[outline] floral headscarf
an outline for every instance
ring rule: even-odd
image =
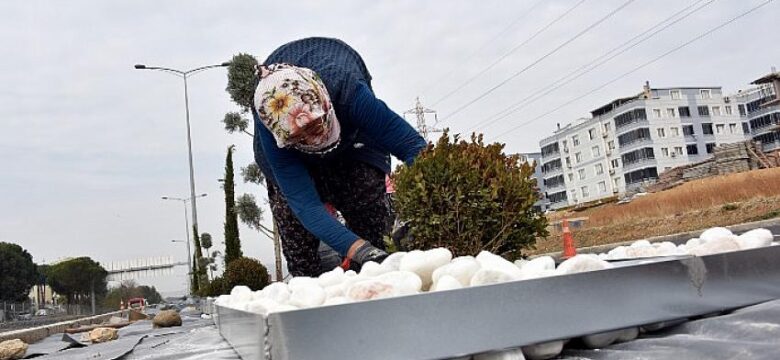
[[[313,70],[286,64],[272,64],[268,66],[257,66],[259,82],[254,95],[254,106],[263,124],[273,135],[279,148],[290,147],[306,153],[324,153],[333,149],[338,145],[340,137],[340,127],[327,90],[320,78]]]

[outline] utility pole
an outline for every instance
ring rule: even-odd
[[[416,99],[415,107],[411,109],[404,112],[404,116],[407,114],[415,114],[417,118],[417,129],[426,141],[428,141],[428,134],[435,132],[442,132],[443,130],[434,127],[438,121],[437,114],[438,113],[434,110],[423,107],[418,96]],[[428,128],[426,121],[425,114],[434,114],[434,126]]]

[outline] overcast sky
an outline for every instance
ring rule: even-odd
[[[419,95],[424,105],[438,111],[441,126],[460,132],[475,128],[485,132],[487,141],[505,141],[509,152],[538,151],[538,140],[551,134],[557,122],[567,123],[614,98],[637,94],[646,80],[656,87],[689,86],[723,86],[726,92],[736,92],[780,63],[776,26],[780,17],[778,1],[588,96],[513,131],[508,130],[538,117],[757,5],[765,0],[717,0],[643,43],[502,120],[485,127],[490,117],[513,103],[539,92],[558,78],[586,64],[685,7],[709,1],[679,0],[634,1],[599,25],[461,111],[456,110],[530,65],[627,1],[623,0],[586,0],[564,18],[509,55],[504,56],[581,0],[467,1],[181,1],[43,1],[21,0],[0,2],[0,86],[0,240],[21,244],[41,263],[69,256],[89,256],[102,262],[171,255],[184,262],[185,246],[169,242],[186,236],[182,203],[160,200],[162,195],[186,197],[189,193],[182,80],[160,72],[133,70],[135,63],[185,69],[226,61],[237,52],[248,52],[262,59],[283,43],[307,36],[339,37],[355,48],[363,57],[372,74],[376,95],[399,113],[411,108]],[[222,177],[226,147],[237,145],[236,168],[252,160],[251,137],[225,134],[220,121],[225,112],[236,110],[224,89],[226,82],[225,69],[212,69],[190,79],[190,104],[197,193],[210,194],[198,202],[200,229],[213,235],[218,249],[223,247],[224,196],[217,180]],[[242,225],[241,236],[244,253],[273,267],[271,242]],[[165,291],[184,289],[183,268],[178,276],[138,282],[155,284]],[[503,60],[457,92],[439,100],[503,56]],[[237,193],[264,194],[261,188],[239,183]]]

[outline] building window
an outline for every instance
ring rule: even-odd
[[[626,184],[632,184],[641,182],[652,179],[658,179],[658,173],[656,167],[650,167],[648,168],[641,169],[628,173],[624,174]]]
[[[669,156],[669,152],[668,148],[663,147],[662,149],[661,147],[661,152],[664,157],[668,157]]]
[[[679,128],[677,127],[670,127],[670,135],[674,137],[679,137]]]
[[[673,108],[668,108],[666,109],[667,115],[667,117],[672,118],[676,117],[675,113],[675,109]]]
[[[674,149],[674,153],[677,155],[683,155],[683,152],[682,147],[675,147]]]
[[[678,113],[681,118],[686,118],[691,116],[690,113],[690,108],[686,106],[682,107],[678,107]]]
[[[613,178],[613,184],[615,188],[618,188],[619,187],[620,179],[619,177],[615,177],[617,178]]]
[[[670,93],[671,99],[676,100],[677,100],[681,99],[681,94],[680,90],[671,90]]]
[[[724,107],[725,113],[726,115],[730,115],[729,116],[733,114],[732,109],[733,108],[729,105],[728,105]]]
[[[593,146],[592,149],[592,153],[593,157],[596,157],[600,156],[600,150],[599,146]]]
[[[611,127],[609,122],[605,123],[604,122],[603,127],[604,133],[609,133],[610,129],[610,127]]]
[[[684,136],[691,136],[695,135],[695,133],[693,125],[683,125],[683,132]]]
[[[688,155],[698,155],[698,148],[696,144],[689,144],[685,146],[687,147],[686,148]]]
[[[615,129],[617,130],[632,123],[648,119],[644,108],[637,109],[631,110],[614,117],[615,125]]]
[[[613,169],[619,167],[619,161],[618,159],[614,159],[612,160],[611,161],[611,165]]]
[[[608,143],[608,147],[610,150],[614,150],[615,149],[615,145],[614,140],[610,140]]]
[[[713,153],[716,145],[715,143],[707,143],[706,146],[706,152],[709,154]]]
[[[739,104],[738,107],[738,109],[740,116],[746,116],[746,109],[744,105],[743,104]]]
[[[606,183],[603,181],[602,181],[598,183],[599,192],[603,194],[604,192],[605,194],[607,190],[606,187]]]
[[[589,195],[588,188],[587,186],[583,186],[582,188],[581,186],[581,190],[582,196],[583,198],[587,198]]]
[[[654,151],[652,147],[645,147],[647,148],[642,148],[626,153],[621,156],[622,162],[624,165],[628,165],[640,162],[651,159],[655,159],[654,155]]]
[[[698,109],[698,115],[701,117],[708,117],[710,116],[709,109],[707,106],[698,106],[697,111]]]
[[[580,180],[584,180],[586,178],[586,174],[585,169],[579,169],[578,172],[579,178]]]
[[[573,173],[568,173],[567,176],[569,180],[569,182],[573,182],[574,181],[574,177]]]
[[[716,124],[716,133],[718,134],[722,134],[724,133],[725,125],[726,124]]]
[[[579,146],[579,144],[580,144],[578,135],[574,135],[573,137],[572,135],[572,142],[574,147]]]
[[[589,140],[593,140],[596,136],[596,129],[594,128],[592,128],[588,130]]]
[[[711,99],[711,90],[709,89],[702,89],[700,90],[701,98],[704,99]]]
[[[575,155],[575,162],[577,163],[581,163],[582,161],[582,154],[579,152],[578,151]]]
[[[721,108],[718,106],[713,106],[712,109],[712,115],[715,116],[721,116]]]
[[[729,129],[731,134],[736,134],[737,132],[737,124],[733,123],[729,124]]]
[[[596,164],[594,167],[596,175],[600,175],[603,174],[604,170],[603,169],[603,165],[601,164]]]
[[[661,118],[662,116],[661,109],[653,109],[653,113],[655,118]]]
[[[618,136],[618,145],[622,147],[633,143],[640,142],[648,141],[652,140],[650,134],[650,130],[647,128],[640,128],[628,132]]]
[[[662,138],[666,137],[665,130],[664,128],[657,128],[657,133],[660,138]]]
[[[750,132],[749,128],[749,124],[747,122],[743,122],[742,125],[743,132],[744,134],[748,134]]]
[[[712,123],[702,123],[702,128],[704,136],[705,135],[712,135],[713,133],[713,128]]]

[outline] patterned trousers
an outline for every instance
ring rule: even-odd
[[[348,228],[361,238],[381,249],[385,249],[384,236],[389,234],[390,230],[387,226],[392,215],[386,196],[385,173],[379,169],[361,162],[347,159],[333,161],[321,167],[309,167],[309,173],[323,202],[331,203],[342,215]],[[303,227],[301,223],[289,207],[287,202],[277,185],[268,182],[268,196],[273,215],[279,229],[283,253],[286,259],[289,273],[294,276],[317,276],[328,269],[321,267],[319,251],[320,240]]]

